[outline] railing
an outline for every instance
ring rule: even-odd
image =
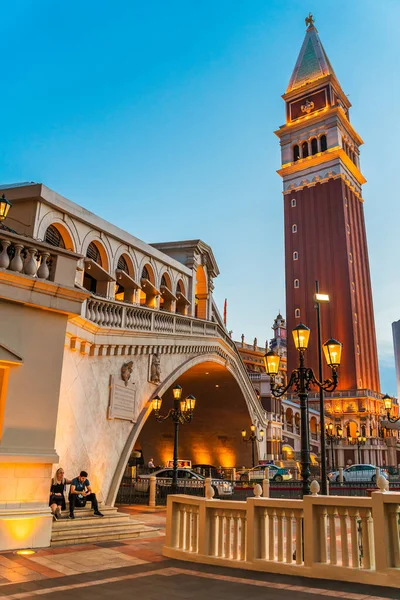
[[[293,500],[250,497],[244,502],[219,500],[173,495],[168,497],[166,541],[164,555],[174,558],[247,569],[325,579],[332,579],[395,587],[400,587],[400,494],[379,491],[372,494],[372,498],[359,498],[309,495],[302,500]]]
[[[56,248],[48,244],[35,239],[12,233],[6,230],[0,229],[0,269],[2,269],[30,276],[37,279],[53,281],[64,285],[73,286],[75,278],[76,264],[80,256],[72,252],[60,248]]]

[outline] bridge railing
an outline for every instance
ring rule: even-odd
[[[321,496],[308,496],[301,500],[294,500],[251,497],[244,502],[219,500],[189,496],[169,495],[167,505],[167,519],[166,542],[163,553],[170,557],[204,563],[324,579],[333,579],[396,587],[400,587],[400,494],[388,492],[374,492],[370,498]]]

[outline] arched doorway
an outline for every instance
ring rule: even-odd
[[[206,274],[203,266],[199,265],[197,268],[196,275],[195,302],[195,317],[202,319],[207,319],[208,312],[207,308],[208,300],[208,291]]]

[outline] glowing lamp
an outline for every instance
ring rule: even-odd
[[[337,435],[340,437],[342,437],[343,433],[343,429],[339,426],[337,429]]]
[[[353,436],[348,436],[348,442],[351,443],[352,443],[353,438],[351,437]]]
[[[389,395],[385,394],[382,399],[384,403],[385,410],[389,412],[391,411],[392,405],[392,399]]]
[[[260,437],[263,438],[265,433],[263,429],[261,429],[259,433],[260,433]]]
[[[242,430],[241,434],[243,439],[246,437],[246,430]]]
[[[333,428],[333,424],[331,423],[329,423],[329,429],[332,433]]]
[[[250,427],[251,432],[252,432],[254,433],[256,429],[256,427],[253,423]]]
[[[5,197],[4,193],[0,199],[0,221],[2,221],[7,217],[9,210],[12,205]]]
[[[299,325],[295,327],[292,331],[294,342],[296,348],[299,352],[307,350],[309,341],[310,333],[310,329],[305,325],[300,323]]]
[[[23,549],[15,551],[15,554],[18,555],[26,556],[36,554],[36,551],[32,549]]]
[[[274,352],[270,351],[265,354],[264,359],[265,368],[268,375],[273,376],[274,376],[278,375],[280,362],[280,356]]]
[[[176,385],[173,389],[172,391],[173,393],[174,399],[179,400],[180,400],[182,393],[182,388],[180,385]]]
[[[331,338],[326,342],[324,343],[323,348],[327,364],[332,368],[336,368],[340,366],[342,349],[342,344],[339,342]]]
[[[196,399],[193,395],[189,395],[186,399],[186,410],[193,412],[196,403]]]
[[[161,408],[162,402],[162,398],[158,397],[160,396],[155,396],[152,401],[152,407],[155,412],[159,412]]]
[[[330,300],[330,299],[328,294],[316,293],[314,296],[315,301],[319,303],[324,302],[329,302]]]

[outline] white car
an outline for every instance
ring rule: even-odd
[[[243,470],[238,472],[238,474],[240,481],[258,481],[264,479],[264,472],[267,467],[269,468],[269,479],[278,482],[287,481],[292,479],[292,475],[287,469],[278,467],[278,466],[271,464],[265,465],[258,465],[250,469]]]
[[[135,487],[136,491],[148,491],[149,481],[150,476],[156,476],[158,486],[170,487],[173,476],[173,470],[169,468],[165,468],[146,475],[142,475],[138,477]],[[178,488],[185,488],[202,489],[204,486],[205,477],[187,468],[178,469]],[[212,479],[211,483],[215,493],[215,498],[220,497],[233,496],[233,484],[228,481],[220,479]]]
[[[376,483],[376,466],[369,464],[356,464],[343,469],[343,482],[367,482]],[[339,471],[334,471],[329,474],[330,481],[340,482]],[[388,480],[388,474],[386,470],[380,469],[380,474],[384,476]]]

